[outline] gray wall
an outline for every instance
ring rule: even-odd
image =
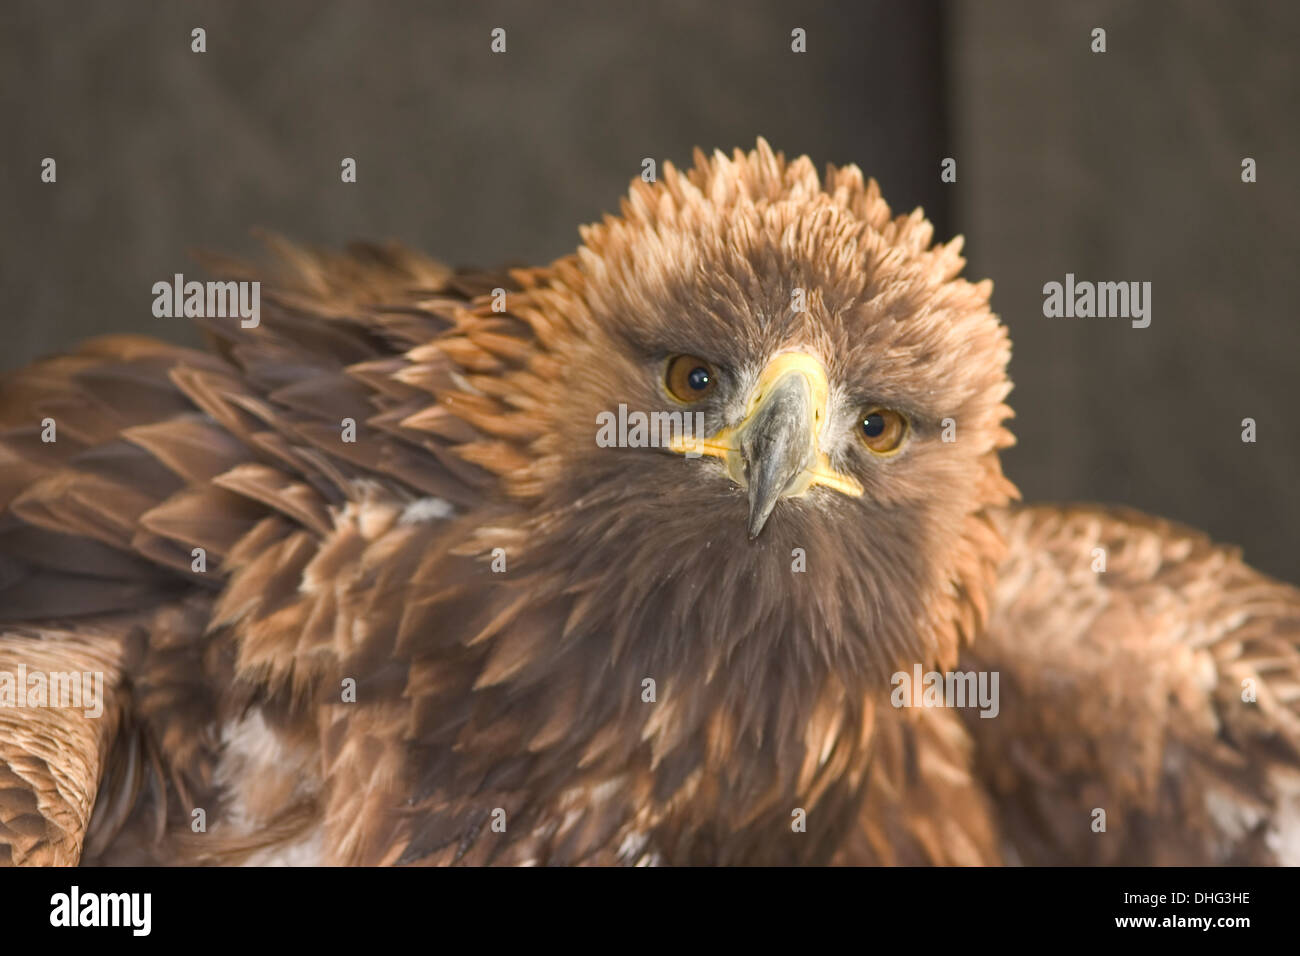
[[[1300,582],[1300,510],[1295,499],[1300,460],[1300,324],[1295,311],[1300,298],[1300,72],[1294,42],[1300,34],[1300,3],[1143,2],[957,3],[948,22],[952,75],[950,108],[960,172],[951,196],[975,274],[995,279],[994,303],[1012,332],[1016,447],[1005,464],[1028,500],[1094,500],[1127,504],[1207,529],[1222,540],[1244,545],[1247,560],[1288,580]],[[1042,287],[1068,273],[1090,280],[1152,281],[1152,325],[1138,330],[1121,320],[1044,318]],[[1089,52],[1092,28],[1106,28],[1108,53]],[[1241,182],[1242,157],[1257,159],[1258,183]],[[1240,421],[1257,420],[1258,443],[1242,444]]]
[[[189,266],[191,248],[255,252],[249,229],[259,225],[303,241],[337,245],[356,238],[400,238],[457,265],[549,260],[575,248],[578,226],[613,210],[645,157],[690,164],[692,149],[751,147],[761,134],[780,150],[871,168],[897,203],[934,205],[945,197],[931,172],[941,133],[940,35],[935,4],[860,3],[844,13],[813,5],[796,13],[780,2],[399,3],[387,2],[66,2],[7,0],[0,8],[0,82],[6,92],[0,189],[6,190],[0,273],[5,299],[3,366],[12,366],[90,334],[129,328],[188,341],[189,330],[151,318],[151,284]],[[48,155],[58,159],[58,184],[39,183],[39,162]],[[358,159],[358,183],[341,184],[339,162],[345,155]],[[797,25],[808,31],[808,54],[790,52],[790,31]],[[507,28],[507,54],[490,54],[490,30]],[[190,30],[207,29],[208,53],[190,52]]]
[[[996,280],[995,304],[1013,332],[1017,447],[1007,467],[1028,498],[1122,502],[1207,528],[1277,575],[1300,581],[1291,542],[1300,537],[1300,510],[1290,505],[1300,443],[1288,409],[1296,400],[1297,201],[1299,76],[1291,43],[1300,32],[1300,5],[1292,3],[1023,2],[925,3],[790,4],[778,0],[642,3],[177,2],[9,0],[0,7],[0,223],[0,368],[12,367],[89,335],[125,329],[196,342],[184,321],[151,318],[152,283],[192,267],[189,249],[256,250],[248,229],[260,225],[315,244],[394,236],[457,264],[547,260],[574,247],[577,225],[612,209],[644,156],[689,162],[691,146],[749,146],[760,133],[788,152],[859,165],[878,178],[896,209],[923,203],[945,234],[965,232],[974,276]],[[1069,272],[1086,279],[1153,281],[1153,325],[1138,331],[1116,320],[1043,318],[1041,285]],[[1242,185],[1238,165],[1247,154],[1259,160],[1260,183]],[[489,55],[488,31],[507,27],[509,53]],[[1091,27],[1108,28],[1109,53],[1088,52]],[[359,183],[339,183],[341,157],[358,158]],[[958,183],[938,183],[942,156],[958,158]],[[808,30],[809,54],[788,52],[792,27]],[[58,159],[59,183],[39,183],[39,161]],[[208,29],[208,53],[189,52],[191,27]],[[1241,444],[1239,421],[1258,419],[1259,443]]]

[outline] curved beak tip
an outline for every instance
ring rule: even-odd
[[[748,537],[751,541],[757,538],[763,529],[774,505],[774,502],[764,508],[756,509],[751,501],[751,505],[748,524]]]

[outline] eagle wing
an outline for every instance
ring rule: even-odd
[[[278,263],[270,273],[230,261],[211,264],[224,279],[267,279],[261,323],[244,329],[237,318],[200,320],[212,349],[200,352],[127,335],[100,339],[0,378],[0,672],[85,672],[103,675],[103,715],[88,718],[84,707],[0,708],[0,863],[70,863],[96,855],[128,824],[161,835],[171,817],[219,800],[213,727],[231,705],[219,689],[242,684],[247,698],[309,681],[312,660],[338,656],[332,626],[320,616],[292,635],[275,613],[289,605],[300,580],[275,566],[303,567],[302,555],[319,553],[359,488],[378,488],[389,501],[436,499],[452,508],[473,509],[496,478],[460,453],[480,437],[455,416],[440,413],[437,398],[455,372],[446,352],[426,346],[439,335],[454,352],[457,325],[475,296],[516,286],[510,275],[457,272],[394,246],[356,245],[341,254],[306,251],[271,238]],[[510,361],[527,329],[516,319],[488,315],[473,323],[480,360]],[[221,615],[242,617],[241,644],[222,639]],[[235,595],[228,585],[240,567],[261,560]],[[339,440],[344,419],[355,422],[357,442]]]
[[[1008,860],[1032,864],[1123,864],[1300,863],[1300,591],[1248,568],[1236,550],[1214,544],[1199,532],[1128,510],[1082,507],[1021,507],[997,516],[1010,550],[1001,570],[988,629],[965,654],[963,668],[999,672],[1000,710],[991,720],[969,710],[963,715],[974,744],[974,775],[992,797]]]

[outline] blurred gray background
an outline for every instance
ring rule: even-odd
[[[575,246],[578,225],[611,210],[646,156],[688,164],[692,147],[749,147],[760,133],[785,152],[864,167],[898,211],[923,204],[943,237],[965,233],[972,277],[995,279],[994,304],[1013,334],[1017,447],[1007,454],[1007,470],[1029,500],[1091,500],[1131,505],[1205,528],[1275,575],[1300,582],[1300,510],[1292,505],[1300,437],[1289,410],[1300,399],[1297,199],[1300,5],[1293,2],[903,2],[799,4],[774,0],[555,3],[251,2],[7,0],[0,8],[0,223],[0,371],[103,332],[130,330],[196,343],[185,321],[152,318],[152,283],[194,268],[191,249],[255,253],[249,227],[262,226],[313,244],[396,237],[457,265],[550,260]],[[1153,282],[1153,323],[1140,331],[1122,320],[1043,318],[1042,286],[1070,272],[1080,279]],[[342,157],[358,159],[358,183],[339,182]],[[507,29],[508,53],[489,53],[489,31]],[[1241,418],[1258,420],[1259,443],[1240,442]],[[39,182],[43,157],[58,160],[58,183]],[[957,159],[957,183],[939,182],[940,160]],[[1089,52],[1092,28],[1107,29],[1107,53]],[[1244,156],[1258,160],[1258,183],[1240,182]],[[808,53],[790,53],[792,28],[807,30]],[[190,29],[207,29],[207,53],[191,53]]]

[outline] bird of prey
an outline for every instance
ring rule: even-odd
[[[1110,507],[1023,507],[999,460],[1008,445],[1009,335],[990,309],[991,284],[962,279],[961,239],[938,245],[921,211],[896,217],[860,170],[786,159],[760,140],[753,151],[710,155],[631,187],[618,214],[582,230],[578,251],[541,268],[458,272],[394,245],[311,252],[274,238],[268,264],[213,263],[223,280],[264,283],[260,322],[205,316],[206,351],[125,336],[104,337],[6,376],[0,386],[0,676],[0,860],[20,864],[1154,864],[1300,862],[1300,595],[1191,529]],[[997,676],[997,705],[983,710],[899,692],[901,674]],[[102,676],[101,715],[61,700],[31,701],[40,674]],[[700,425],[652,442],[623,425],[637,418]],[[610,415],[620,417],[618,442],[597,440]]]

